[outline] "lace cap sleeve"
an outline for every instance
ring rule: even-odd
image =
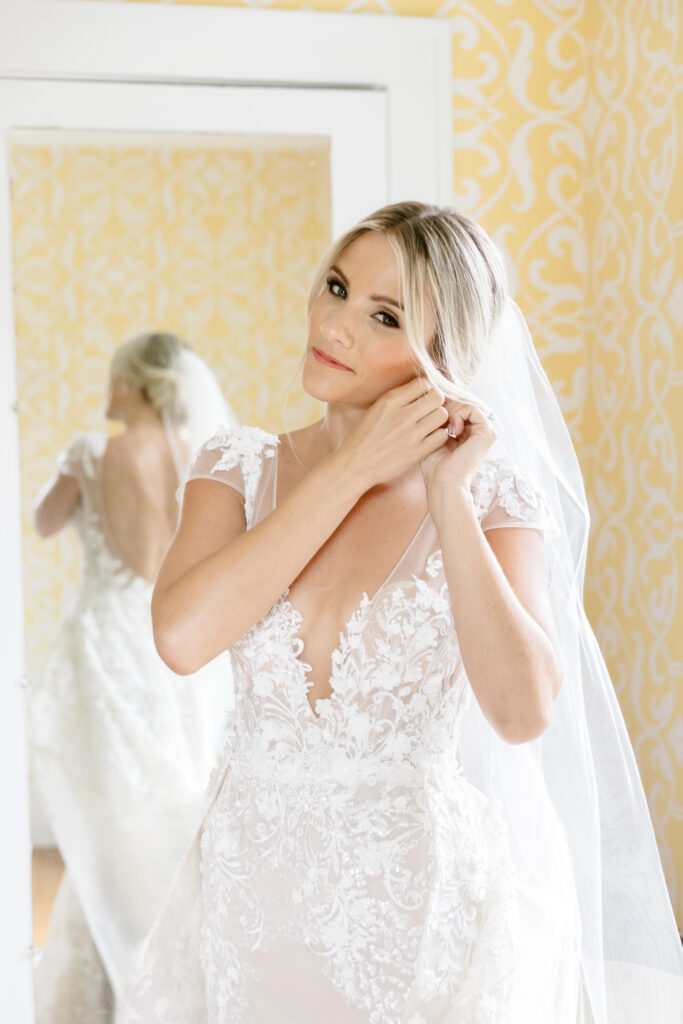
[[[59,455],[57,459],[57,474],[73,477],[77,479],[84,477],[93,478],[95,473],[95,460],[103,454],[107,441],[107,436],[101,433],[91,432],[79,432]]]
[[[536,480],[528,473],[515,466],[509,459],[484,461],[472,484],[472,494],[483,531],[501,527],[525,526],[551,532],[555,531],[555,521],[548,502]]]
[[[244,502],[247,527],[251,526],[257,489],[262,472],[264,458],[273,458],[279,438],[257,427],[241,426],[230,428],[222,425],[212,437],[199,448],[191,462],[186,483],[193,479],[202,478],[216,480],[231,487],[239,493]],[[185,485],[181,484],[176,494],[178,501],[182,500]]]

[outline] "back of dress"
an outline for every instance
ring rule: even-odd
[[[155,578],[164,554],[174,534],[179,510],[174,496],[178,481],[170,449],[164,431],[147,430],[142,436],[124,435],[110,440],[103,432],[79,433],[58,459],[59,472],[77,479],[82,500],[73,519],[84,553],[83,587],[133,587],[145,594]]]
[[[41,677],[30,686],[27,713],[33,771],[76,898],[115,993],[138,943],[151,925],[178,862],[204,811],[206,788],[232,702],[231,681],[227,657],[217,659],[193,676],[179,677],[161,661],[154,644],[151,617],[152,571],[159,564],[176,524],[175,480],[139,458],[125,465],[127,452],[114,449],[111,467],[106,433],[79,434],[59,458],[59,472],[76,478],[82,496],[72,520],[84,551],[79,595],[65,615]],[[62,1024],[77,1018],[60,1016],[50,979],[61,976],[79,938],[73,929],[74,907],[64,906],[62,917],[53,917],[36,984],[43,983],[39,1001],[42,1020]],[[166,480],[161,498],[153,493]]]

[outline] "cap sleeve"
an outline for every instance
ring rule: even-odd
[[[545,532],[554,532],[555,520],[546,497],[537,481],[528,473],[507,460],[493,461],[483,463],[472,485],[472,494],[483,531],[503,527],[525,527],[539,529]]]
[[[176,494],[178,501],[182,500],[185,484],[193,479],[204,478],[218,481],[231,487],[239,493],[244,503],[247,527],[251,526],[257,489],[262,472],[264,458],[273,457],[279,438],[255,427],[241,426],[230,428],[222,425],[211,438],[200,447],[193,457],[185,483],[180,486]]]
[[[58,456],[57,461],[57,474],[73,477],[78,480],[84,477],[93,478],[95,474],[95,460],[102,456],[108,438],[105,434],[95,433],[79,432]]]

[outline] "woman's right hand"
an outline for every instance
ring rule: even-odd
[[[180,525],[159,572],[152,603],[155,638],[160,655],[176,673],[191,674],[231,645],[265,615],[342,522],[367,490],[400,475],[446,442],[444,397],[423,381],[415,380],[386,392],[368,408],[334,454],[316,464],[269,514],[247,529],[243,499],[232,487],[213,479],[193,479],[187,483]]]
[[[407,383],[384,392],[367,410],[361,421],[349,431],[337,452],[347,463],[349,471],[363,487],[363,492],[378,484],[384,483],[400,475],[445,444],[449,436],[447,429],[449,415],[444,403],[446,397],[426,380],[415,377]]]

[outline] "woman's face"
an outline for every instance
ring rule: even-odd
[[[368,406],[387,390],[404,384],[416,375],[418,366],[408,344],[399,285],[399,272],[395,255],[385,237],[377,232],[367,232],[348,245],[328,273],[326,287],[312,305],[309,322],[309,335],[303,372],[303,386],[310,395],[323,401]],[[434,335],[435,325],[431,311],[425,302],[424,329],[426,338]],[[326,363],[325,357],[338,365]]]

